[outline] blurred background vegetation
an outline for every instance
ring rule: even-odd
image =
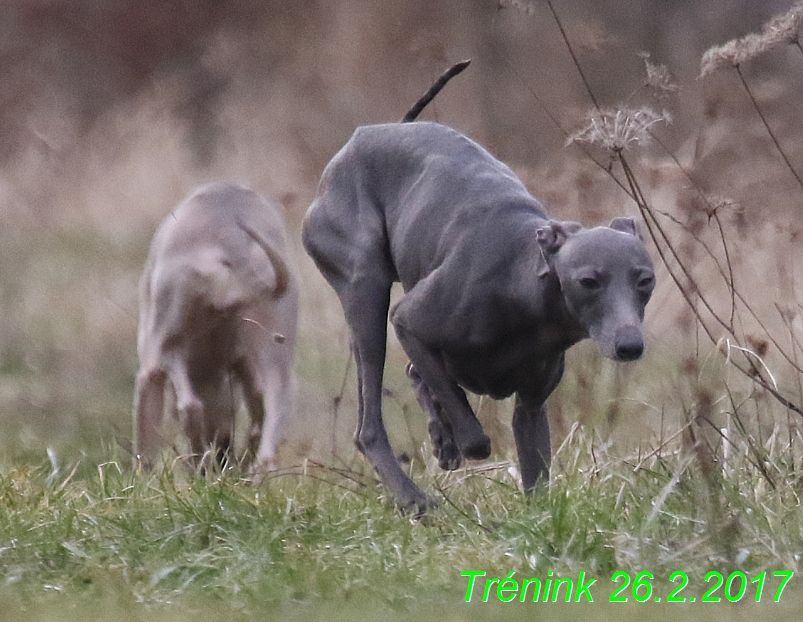
[[[346,372],[348,338],[337,301],[299,248],[300,223],[324,165],[359,125],[397,120],[444,69],[464,57],[474,59],[470,69],[449,85],[423,115],[462,130],[512,166],[555,218],[592,224],[639,211],[617,185],[574,146],[565,146],[566,132],[576,128],[592,104],[545,2],[538,0],[407,0],[304,0],[6,0],[0,9],[0,460],[44,457],[47,446],[59,460],[98,459],[114,444],[127,448],[136,350],[136,284],[155,224],[198,182],[215,179],[237,180],[278,201],[284,209],[303,282],[301,336],[297,357],[299,385],[289,460],[308,453],[352,455],[348,438],[355,423],[352,376],[339,411],[331,406]],[[653,205],[682,224],[677,243],[711,288],[709,295],[727,305],[729,295],[689,233],[718,241],[698,191],[730,199],[722,213],[738,285],[796,355],[803,325],[796,293],[800,277],[800,189],[782,164],[733,72],[723,71],[698,80],[701,55],[711,46],[754,30],[790,5],[785,1],[716,0],[558,0],[554,2],[595,95],[603,106],[646,103],[672,112],[673,124],[658,131],[661,141],[638,154],[639,175]],[[702,340],[692,315],[664,271],[645,324],[651,351],[642,363],[614,368],[584,345],[571,355],[569,374],[552,404],[553,421],[564,434],[576,419],[626,429],[628,438],[668,438],[696,403],[716,404],[726,372],[714,347]],[[803,57],[790,46],[757,59],[742,69],[793,163],[803,163],[799,95],[803,82]],[[395,347],[389,356],[387,416],[397,447],[414,453],[426,437],[425,422],[402,375],[404,355]],[[666,65],[679,89],[660,97],[645,88],[645,51],[652,62]],[[504,410],[474,399],[502,454],[510,448]],[[777,375],[793,397],[801,394],[799,375]],[[760,419],[769,408],[756,401],[750,413]],[[748,317],[740,326],[748,337],[758,329]],[[756,390],[748,383],[740,388],[747,400]],[[767,340],[759,331],[754,335],[758,350]],[[761,351],[772,366],[773,347]]]

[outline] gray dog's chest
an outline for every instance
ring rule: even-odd
[[[476,394],[490,396],[497,400],[508,397],[521,388],[523,382],[533,382],[545,368],[546,361],[532,357],[530,353],[513,350],[507,351],[502,350],[492,353],[484,352],[462,353],[455,356],[444,351],[443,356],[444,365],[450,376],[462,387]]]
[[[486,323],[472,326],[473,335],[467,340],[456,340],[449,338],[451,344],[462,344],[457,347],[446,346],[441,351],[442,360],[450,376],[460,385],[471,392],[499,399],[507,397],[530,386],[538,386],[552,373],[568,347],[585,336],[581,333],[561,323],[532,316],[515,318],[505,314],[498,306],[489,305],[484,315]],[[448,333],[456,318],[444,322],[444,332]]]

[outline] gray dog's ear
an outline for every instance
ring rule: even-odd
[[[581,224],[574,222],[565,222],[551,221],[546,225],[536,230],[536,238],[540,248],[543,259],[538,271],[538,276],[543,277],[551,271],[552,258],[560,249],[568,238],[582,228]]]
[[[630,234],[642,239],[642,237],[638,226],[635,220],[629,217],[617,217],[612,220],[609,226],[611,229]]]

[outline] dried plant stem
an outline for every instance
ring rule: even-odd
[[[746,298],[737,291],[736,295],[739,300],[744,306],[744,307],[768,337],[771,343],[780,354],[792,367],[799,374],[803,374],[803,369],[798,364],[793,350],[791,355],[787,353],[783,346],[775,338],[756,312],[752,308]]]
[[[372,482],[377,481],[371,477],[368,477],[349,468],[340,468],[329,465],[326,465],[311,459],[307,459],[306,462],[309,466],[331,472],[351,481],[357,485],[364,488],[366,487],[366,482]]]
[[[748,439],[748,447],[750,454],[747,459],[760,473],[765,480],[774,489],[778,488],[767,469],[766,465],[754,443],[750,440],[750,436],[744,429],[743,434],[744,438]],[[701,418],[723,439],[723,443],[735,447],[732,440],[722,432],[718,426],[706,415]]]
[[[770,341],[786,361],[791,365],[794,370],[800,374],[803,374],[803,369],[798,364],[794,355],[794,350],[791,355],[790,355],[773,336],[760,317],[752,308],[747,300],[737,291],[736,294],[740,303],[745,307],[751,316],[758,324],[767,336]]]
[[[540,98],[536,91],[532,88],[505,56],[498,51],[493,43],[487,44],[492,48],[495,55],[511,72],[530,94],[555,127],[563,134],[564,138],[568,140],[570,136],[570,132],[563,127],[558,119],[551,111],[544,101]],[[629,196],[629,190],[625,184],[611,172],[610,166],[604,164],[598,160],[594,156],[582,143],[572,142],[571,144],[575,146],[581,150],[585,157],[592,161],[597,167],[609,174],[614,182]]]
[[[282,471],[283,472],[271,473],[266,476],[264,481],[275,480],[280,478],[293,477],[305,478],[328,484],[331,486],[359,496],[365,499],[369,498],[369,496],[354,489],[321,476],[316,475],[308,472]]]
[[[450,506],[462,516],[477,527],[484,531],[486,533],[492,533],[495,531],[472,517],[462,508],[453,502],[446,493],[436,478],[435,480],[435,485],[436,489],[442,496],[449,506]]]
[[[688,225],[672,214],[660,210],[654,209],[653,211],[682,228],[684,232],[690,236],[696,243],[700,245],[713,262],[726,285],[732,298],[738,296],[732,284],[731,277],[722,266],[711,247],[698,235],[689,228]],[[732,302],[729,326],[729,330],[733,331],[734,322],[735,302]]]
[[[716,211],[713,211],[713,217],[717,225],[721,240],[728,270],[728,276],[727,280],[731,297],[731,308],[729,324],[732,332],[733,330],[736,312],[736,292],[734,275],[731,261],[727,241],[720,217]]]
[[[714,320],[736,341],[740,341],[735,332],[735,298],[739,299],[759,322],[774,344],[778,345],[734,286],[733,273],[724,233],[719,218],[717,222],[726,254],[729,276],[725,279],[721,266],[716,262],[731,291],[731,306],[730,321],[726,321],[718,314],[705,296],[669,238],[655,213],[649,206],[632,170],[623,154],[623,149],[615,147],[611,150],[621,164],[627,184],[625,191],[636,203],[662,262],[709,340],[716,346],[719,342],[695,303],[693,296],[699,300]],[[761,371],[745,350],[746,366],[728,357],[729,363],[751,380],[757,383],[787,409],[803,417],[803,409],[782,395],[776,387],[765,379]],[[584,73],[560,19],[550,0],[546,1],[574,64],[597,111],[601,112],[596,98]],[[803,190],[803,182],[790,163],[760,109],[739,68],[738,63],[733,64],[756,110],[787,165]],[[680,277],[669,263],[669,254],[688,283],[688,287],[681,283]],[[611,169],[605,169],[618,185],[623,186]],[[779,348],[786,360],[791,360],[783,349]]]
[[[696,235],[675,219],[706,251],[715,263],[729,290],[731,298],[731,308],[729,324],[732,332],[734,324],[736,311],[736,294],[735,279],[729,249],[721,220],[705,194],[688,171],[680,162],[676,156],[654,133],[649,132],[653,139],[672,160],[677,167],[688,180],[703,202],[707,204],[717,224],[723,248],[727,270],[727,276],[718,259],[707,245]],[[667,213],[663,215],[672,218]]]
[[[339,393],[332,400],[332,421],[331,444],[331,455],[336,458],[339,458],[337,451],[337,425],[339,412],[339,408],[345,393],[347,380],[354,357],[353,349],[349,348],[349,356],[346,363]]]
[[[794,176],[802,190],[803,188],[803,180],[795,170],[780,144],[778,139],[770,126],[744,76],[739,65],[733,65],[741,82],[749,97],[753,106],[760,118],[764,126],[771,138],[776,148],[790,171]]]
[[[767,328],[760,315],[756,313],[748,301],[736,288],[731,285],[733,272],[729,277],[708,244],[692,231],[682,222],[673,215],[650,207],[650,210],[660,215],[679,226],[701,246],[712,260],[723,279],[728,285],[732,300],[730,324],[728,326],[728,331],[735,339],[735,317],[734,312],[737,302],[741,304],[764,332],[769,340],[776,348],[781,355],[799,374],[803,374],[803,368],[798,363],[794,351],[790,355],[786,350]],[[725,244],[725,235],[719,222],[720,233],[723,238],[723,244]],[[728,262],[729,270],[732,265]]]
[[[723,319],[716,312],[702,293],[696,282],[682,261],[663,228],[647,202],[631,168],[620,150],[617,154],[638,207],[646,224],[648,232],[668,272],[696,317],[700,325],[712,343],[716,345],[718,341],[692,299],[690,292],[683,285],[668,261],[666,251],[667,249],[700,301],[718,324],[727,331],[730,336],[738,342],[738,337]],[[750,358],[747,359],[747,368],[730,357],[729,362],[744,375],[758,384],[785,407],[803,417],[803,409],[788,399],[770,382],[765,379],[760,370]],[[663,246],[658,240],[663,240]]]
[[[551,0],[545,0],[559,29],[564,42],[569,52],[588,93],[596,109],[599,110],[600,108],[599,104],[581,67],[581,66],[560,19],[555,10]]]
[[[775,306],[781,317],[789,332],[792,355],[795,368],[799,370],[798,363],[798,358],[797,351],[800,346],[796,338],[792,321],[781,310],[777,302]],[[796,377],[798,393],[797,398],[799,402],[803,403],[803,373],[798,373]],[[787,412],[789,441],[789,448],[792,444],[792,430],[791,421],[789,421],[789,415]]]
[[[732,334],[729,326],[716,312],[705,297],[701,295],[701,291],[694,278],[679,256],[669,237],[649,206],[631,168],[623,154],[620,150],[617,154],[637,205],[664,264],[689,305],[693,308],[701,323],[704,330],[714,343],[717,341],[710,329],[703,321],[692,300],[690,292],[681,284],[680,280],[671,269],[664,250],[659,242],[659,237],[654,233],[657,231],[666,248],[675,261],[694,292],[714,319],[727,331]]]

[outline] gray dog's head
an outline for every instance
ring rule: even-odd
[[[653,264],[638,233],[635,221],[629,218],[615,218],[608,227],[582,228],[578,223],[552,222],[537,230],[537,239],[545,261],[538,275],[555,274],[560,282],[564,300],[569,313],[588,331],[588,335],[600,345],[604,355],[615,360],[625,361],[639,359],[644,348],[641,326],[645,307],[651,296],[655,283]]]

